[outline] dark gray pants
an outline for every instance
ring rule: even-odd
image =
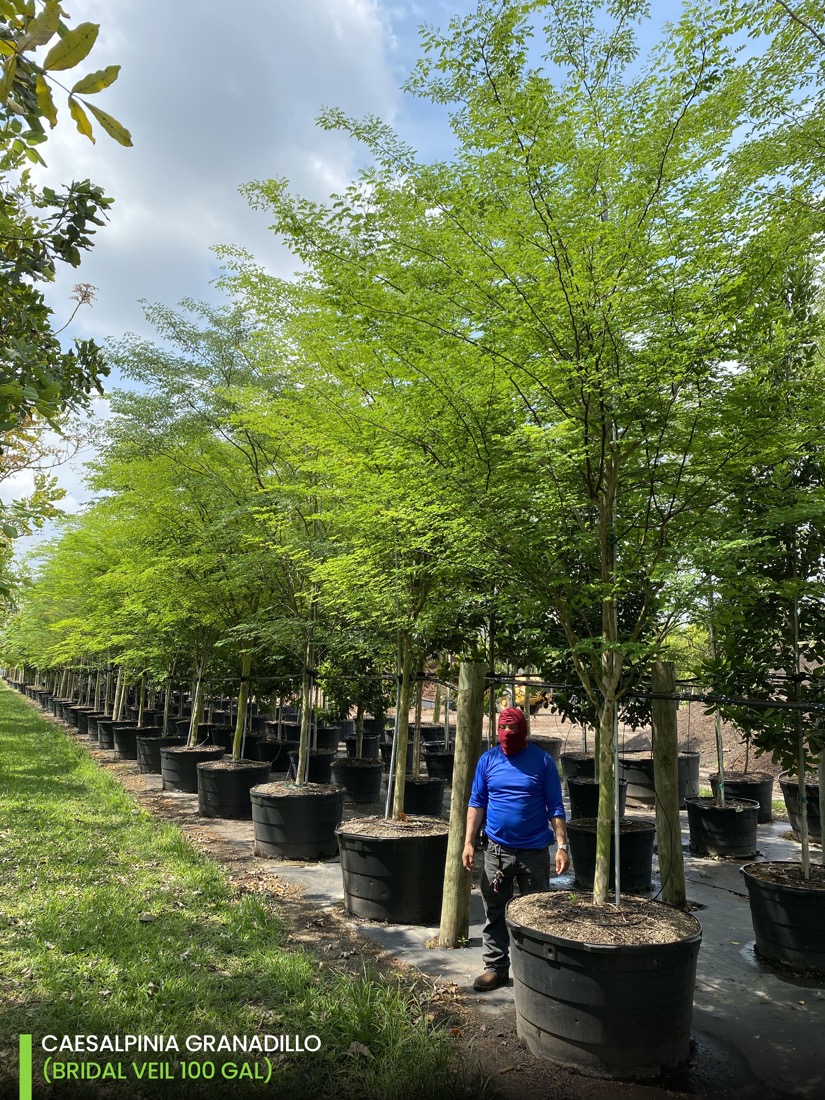
[[[521,895],[547,891],[549,887],[550,864],[549,849],[514,849],[488,842],[485,851],[480,885],[486,920],[482,935],[484,966],[486,970],[507,971],[509,967],[509,938],[505,918],[506,903],[513,897],[516,882]]]

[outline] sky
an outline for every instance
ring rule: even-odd
[[[80,281],[96,287],[95,304],[80,309],[68,335],[100,342],[132,332],[151,337],[140,300],[175,306],[186,297],[218,302],[222,295],[212,284],[221,270],[211,248],[217,245],[243,246],[277,275],[290,276],[298,264],[269,231],[265,212],[251,210],[238,188],[250,180],[286,177],[293,191],[320,201],[347,184],[359,167],[362,149],[343,135],[326,133],[315,124],[320,109],[336,105],[352,116],[378,115],[428,158],[449,153],[449,131],[444,112],[404,94],[401,86],[420,54],[419,28],[423,23],[446,28],[452,15],[474,11],[475,0],[249,0],[242,7],[204,0],[64,0],[73,25],[87,20],[101,25],[100,37],[87,63],[67,83],[83,72],[120,63],[120,79],[94,100],[131,130],[134,148],[123,149],[98,130],[94,146],[75,131],[64,100],[57,96],[59,120],[43,151],[49,167],[40,180],[54,185],[89,178],[115,199],[108,222],[79,269],[63,273],[47,295],[58,326],[70,315],[72,287]],[[56,471],[67,491],[65,509],[75,512],[85,498],[80,464],[88,452]],[[23,493],[28,486],[26,476],[0,487],[3,500]],[[653,0],[659,17],[677,14],[677,0]]]

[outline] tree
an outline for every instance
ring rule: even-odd
[[[427,463],[441,498],[460,503],[466,521],[511,574],[540,594],[561,628],[583,689],[599,716],[601,797],[595,900],[606,900],[616,704],[627,687],[625,669],[653,657],[679,606],[664,610],[715,512],[720,471],[742,458],[747,447],[732,390],[745,336],[741,328],[777,259],[809,239],[812,222],[804,184],[790,198],[774,178],[755,180],[748,156],[758,138],[763,165],[764,134],[742,131],[754,98],[755,66],[737,55],[724,6],[692,5],[640,66],[633,29],[647,8],[635,0],[584,6],[572,0],[480,2],[474,14],[454,20],[446,33],[425,32],[425,54],[407,90],[450,108],[457,153],[450,162],[425,165],[379,120],[354,121],[332,110],[321,121],[364,142],[375,163],[327,208],[289,195],[283,180],[250,186],[252,203],[265,207],[304,265],[307,307],[295,313],[296,343],[324,372],[347,381],[375,423],[399,395],[414,409],[429,404],[431,431],[414,415],[407,431],[390,415],[386,433]],[[634,598],[636,611],[623,625],[618,608]],[[548,62],[542,71],[533,61],[540,51]]]

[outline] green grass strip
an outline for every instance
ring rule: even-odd
[[[456,1098],[480,1087],[457,1062],[448,1037],[428,1024],[426,1012],[406,986],[365,973],[355,977],[323,968],[312,953],[285,947],[286,929],[276,907],[265,895],[237,894],[218,866],[196,852],[178,829],[150,816],[74,740],[6,686],[0,689],[0,1097],[17,1096],[26,1058],[18,1065],[19,1035],[33,1035],[33,1096],[56,1097],[229,1097],[233,1096],[371,1098]],[[48,1072],[66,1074],[56,1063],[77,1062],[79,1078],[45,1084],[43,1039],[47,1036],[175,1036],[180,1053],[55,1053]],[[260,1054],[223,1056],[185,1052],[186,1037],[202,1035],[320,1037],[320,1051],[275,1053],[268,1064]],[[82,1078],[90,1063],[123,1069],[125,1077],[90,1082]],[[167,1067],[162,1078],[135,1077],[144,1062]],[[249,1074],[272,1073],[266,1084]]]

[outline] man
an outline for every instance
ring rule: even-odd
[[[505,920],[505,909],[517,881],[521,895],[548,890],[550,867],[548,846],[558,840],[555,862],[556,874],[562,874],[569,865],[565,814],[558,771],[552,757],[534,744],[528,743],[526,718],[521,710],[511,707],[502,711],[498,719],[498,745],[485,752],[478,761],[468,807],[466,838],[461,862],[469,872],[473,869],[476,842],[483,824],[487,838],[481,881],[481,890],[486,920],[483,935],[484,972],[473,982],[476,991],[491,991],[509,981],[509,938]]]

